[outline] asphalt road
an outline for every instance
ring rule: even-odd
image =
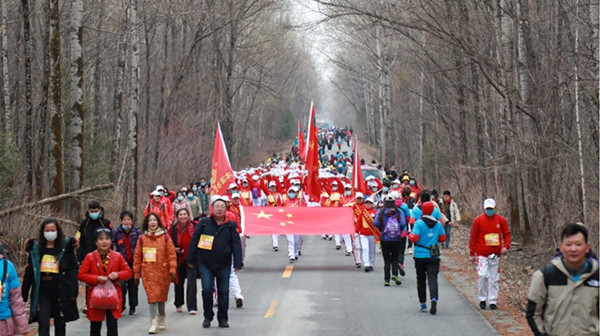
[[[305,236],[301,258],[295,264],[289,264],[286,251],[287,242],[283,236],[279,239],[280,251],[272,252],[270,237],[257,237],[247,240],[245,267],[239,274],[245,300],[243,308],[235,308],[234,299],[230,298],[229,329],[219,329],[215,320],[209,329],[202,329],[202,312],[195,316],[176,312],[172,299],[173,289],[167,304],[167,329],[159,334],[184,335],[338,335],[484,335],[489,336],[498,334],[482,315],[440,276],[439,283],[440,300],[437,315],[419,312],[413,258],[407,258],[406,273],[401,286],[383,287],[383,261],[380,253],[376,257],[374,272],[368,273],[356,268],[352,257],[344,255],[343,249],[335,250],[334,242],[321,240],[318,236]],[[145,335],[149,326],[149,315],[143,288],[140,292],[140,305],[136,316],[124,315],[118,322],[120,335]],[[89,335],[89,322],[83,314],[80,319],[67,325],[67,335]],[[201,298],[199,293],[199,305],[201,308]]]

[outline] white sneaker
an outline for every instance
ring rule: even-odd
[[[159,314],[158,321],[158,330],[166,330],[166,326],[165,321],[166,316],[160,316]]]
[[[197,313],[197,311],[196,310],[192,310],[188,313],[191,315],[196,315]]]
[[[180,313],[181,312],[183,312],[183,310],[182,306],[178,306],[180,307],[176,307],[176,311]]]
[[[148,334],[156,334],[158,331],[158,319],[156,316],[155,318],[151,320],[151,325],[148,331]]]
[[[409,249],[407,250],[407,254],[412,255],[413,253],[412,247],[411,249]]]

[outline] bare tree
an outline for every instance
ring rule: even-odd
[[[63,119],[61,100],[61,92],[62,88],[61,81],[61,56],[60,33],[60,12],[58,0],[49,0],[49,11],[50,27],[48,27],[50,39],[50,94],[51,98],[49,102],[50,120],[51,131],[49,135],[50,143],[50,155],[48,159],[49,178],[51,182],[50,187],[51,194],[55,195],[63,193],[63,143],[62,139]]]

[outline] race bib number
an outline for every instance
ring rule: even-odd
[[[152,247],[143,247],[143,261],[146,262],[156,262],[156,255],[157,253],[156,248]]]
[[[202,234],[198,243],[197,247],[201,249],[209,250],[213,250],[212,249],[214,238],[214,236],[213,236]]]
[[[486,246],[498,246],[500,245],[500,241],[499,234],[497,233],[490,233],[485,235],[485,240]]]
[[[42,257],[40,271],[43,273],[51,273],[58,274],[59,272],[59,267],[57,259],[57,257],[53,255],[45,255]]]
[[[242,192],[242,195],[241,193],[242,198],[247,199],[250,197],[250,193],[248,192]]]

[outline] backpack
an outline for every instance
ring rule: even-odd
[[[386,224],[383,232],[386,236],[387,237],[391,239],[396,239],[400,236],[401,232],[401,230],[398,218],[398,211],[396,211],[396,215],[389,217]]]

